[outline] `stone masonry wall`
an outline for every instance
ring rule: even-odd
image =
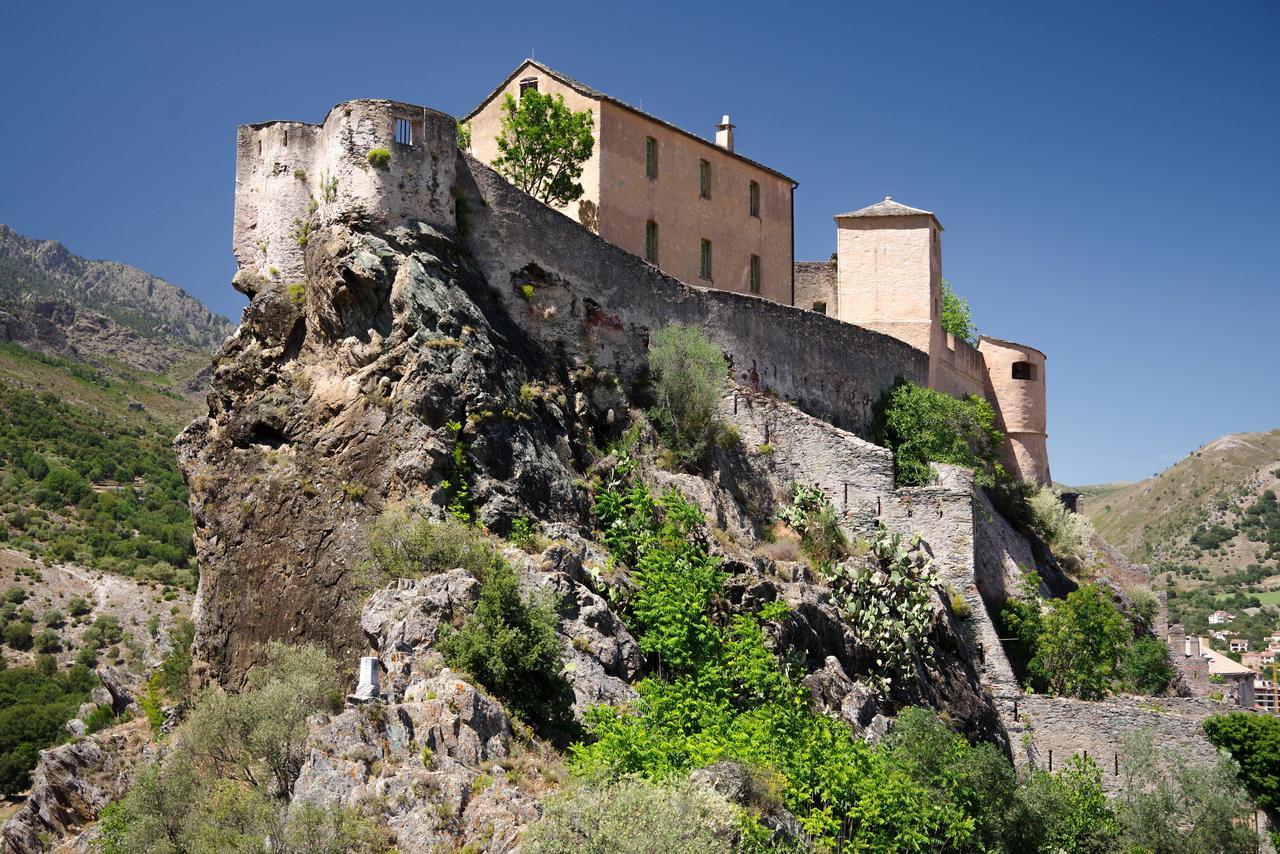
[[[736,388],[721,400],[720,415],[738,429],[744,443],[749,449],[768,444],[767,464],[775,491],[782,495],[794,481],[817,486],[840,514],[844,527],[857,536],[867,537],[879,523],[907,538],[920,533],[922,544],[933,557],[941,579],[962,596],[969,607],[969,617],[961,622],[961,629],[979,675],[992,693],[1008,729],[1019,688],[975,579],[975,490],[971,472],[951,466],[938,466],[939,484],[926,487],[894,488],[892,453],[763,394]]]
[[[793,266],[794,280],[794,306],[812,311],[814,303],[823,302],[826,306],[826,314],[833,317],[839,317],[839,308],[837,300],[837,266],[835,259],[826,261],[795,262]]]
[[[479,161],[460,156],[457,195],[464,210],[459,227],[463,240],[515,319],[542,345],[580,350],[599,367],[608,367],[628,383],[641,375],[650,332],[673,322],[700,327],[729,357],[736,382],[749,388],[766,390],[827,421],[864,437],[871,435],[872,404],[900,375],[922,384],[927,380],[927,355],[898,340],[827,317],[748,295],[692,287],[664,274],[641,259],[612,246],[567,217],[527,196]],[[525,285],[534,289],[526,299]]]
[[[1116,773],[1117,756],[1122,766],[1124,758],[1121,742],[1125,736],[1141,729],[1151,730],[1157,746],[1172,747],[1191,763],[1208,763],[1214,761],[1217,751],[1204,734],[1201,724],[1210,715],[1231,711],[1231,707],[1208,700],[1189,698],[1120,698],[1098,702],[1027,694],[1018,704],[1018,717],[1031,737],[1020,746],[1026,759],[1039,768],[1048,769],[1052,751],[1052,768],[1057,771],[1070,756],[1085,753],[1102,767],[1104,788],[1113,795],[1122,780]]]

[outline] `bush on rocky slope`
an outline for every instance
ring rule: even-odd
[[[953,464],[974,470],[978,484],[991,485],[1005,473],[997,458],[1004,437],[995,425],[995,415],[990,403],[974,395],[958,399],[900,378],[875,404],[874,436],[877,443],[894,451],[895,479],[899,485],[926,485],[934,480],[929,462]]]

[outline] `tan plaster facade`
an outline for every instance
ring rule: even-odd
[[[530,60],[525,62],[470,115],[472,156],[491,164],[496,156],[504,94],[517,97],[523,81],[535,81],[541,93],[560,94],[571,109],[592,111],[597,147],[583,169],[584,197],[561,210],[619,248],[645,258],[648,222],[656,223],[656,267],[686,283],[739,293],[751,293],[752,256],[758,265],[758,295],[788,305],[792,304],[793,249],[792,206],[795,181],[714,143],[688,133],[604,95]],[[656,177],[647,177],[647,138],[656,141]],[[711,277],[702,276],[702,243],[710,241]],[[701,168],[704,160],[709,171],[709,194],[702,195]],[[758,186],[758,215],[751,214],[751,182]],[[731,133],[720,132],[723,140],[732,139]]]
[[[825,300],[827,313],[839,319],[895,337],[929,354],[928,387],[954,396],[975,395],[989,399],[1006,438],[1001,461],[1014,476],[1049,483],[1046,424],[1045,357],[1039,349],[983,336],[977,348],[941,329],[942,272],[941,249],[942,227],[933,213],[905,206],[887,197],[884,201],[837,217],[837,248],[834,276],[826,269],[826,262],[807,262],[797,265],[797,306],[806,308]]]

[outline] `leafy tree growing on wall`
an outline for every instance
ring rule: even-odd
[[[499,152],[494,161],[495,168],[516,186],[548,205],[559,206],[580,198],[584,191],[579,179],[594,147],[593,118],[590,111],[573,111],[564,103],[563,96],[544,94],[530,90],[522,93],[518,101],[509,94],[504,97],[501,120],[501,131],[496,140]]]
[[[942,291],[941,323],[943,330],[971,344],[976,344],[977,332],[972,320],[970,307],[967,300],[957,295],[948,281],[942,280]]]
[[[696,327],[671,324],[653,334],[648,355],[648,366],[653,375],[656,404],[650,415],[678,462],[686,466],[696,464],[704,458],[720,431],[716,408],[728,370],[728,364],[721,350]]]
[[[894,452],[895,479],[899,485],[924,485],[934,479],[929,462],[947,463],[963,466],[975,471],[978,484],[991,485],[1005,473],[998,462],[998,454],[1004,435],[995,427],[995,414],[989,402],[974,395],[956,398],[900,378],[875,405],[874,439]]]

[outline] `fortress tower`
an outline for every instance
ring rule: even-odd
[[[941,324],[942,286],[941,235],[943,228],[934,213],[905,205],[887,197],[881,202],[837,216],[837,251],[832,261],[799,263],[796,267],[796,304],[899,339],[928,354],[928,386],[956,397],[971,394],[988,398],[1008,439],[1002,455],[1005,468],[1015,476],[1047,483],[1049,479],[1046,434],[1045,354],[1035,348],[984,336],[977,347],[944,331]]]

